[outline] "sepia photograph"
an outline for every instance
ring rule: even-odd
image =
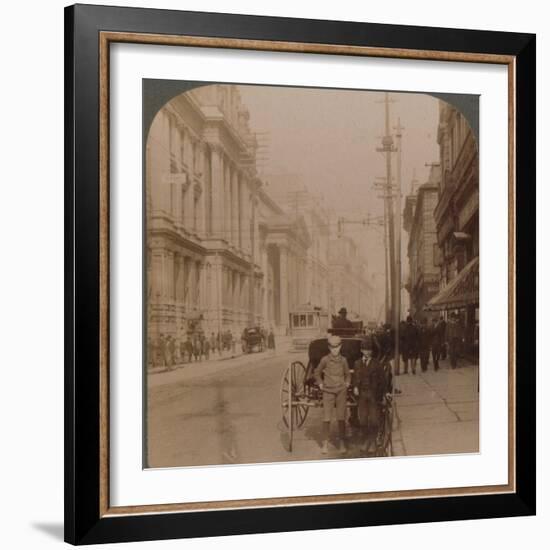
[[[397,457],[479,453],[479,95],[173,81],[143,79],[144,342],[144,469],[342,459],[384,460]]]

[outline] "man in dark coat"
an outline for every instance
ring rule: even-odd
[[[458,359],[464,338],[464,330],[457,313],[453,313],[449,322],[446,328],[446,334],[449,346],[449,351],[451,366],[452,370],[457,367]]]
[[[399,350],[402,358],[405,363],[405,356],[407,355],[406,332],[407,330],[405,321],[402,320],[399,325]],[[396,377],[400,375],[400,367],[396,366],[395,373]]]
[[[210,342],[208,338],[204,335],[202,337],[202,351],[205,358],[205,360],[209,360],[210,354]]]
[[[339,311],[339,317],[333,317],[332,326],[333,329],[337,329],[332,333],[344,336],[349,334],[351,329],[353,329],[353,324],[347,317],[347,309],[343,306]]]
[[[275,350],[275,336],[273,330],[273,329],[271,326],[268,336],[268,348],[271,349]]]
[[[174,370],[175,352],[175,339],[170,335],[168,335],[167,338],[165,350],[166,357],[165,362],[166,360],[166,365],[168,370]]]
[[[210,349],[212,353],[213,354],[217,349],[217,339],[214,333],[215,332],[212,332],[210,338]]]
[[[446,337],[446,328],[447,324],[443,316],[441,315],[438,323],[438,327],[439,335],[441,343],[441,360],[445,360],[447,356]]]
[[[193,344],[190,336],[187,336],[187,339],[184,345],[185,345],[185,350],[187,354],[188,358],[188,362],[190,363],[192,362],[193,352]]]
[[[429,360],[430,351],[432,343],[432,331],[428,324],[427,319],[423,316],[420,326],[418,330],[418,348],[420,360],[420,364],[422,372],[426,372],[428,366]]]
[[[203,358],[201,356],[202,352],[202,348],[200,339],[197,334],[196,336],[195,334],[193,341],[193,354],[195,358],[195,362],[199,361]]]
[[[380,360],[380,350],[372,337],[368,337],[361,342],[362,358],[357,360],[354,365],[352,380],[353,393],[357,398],[357,408],[362,440],[360,448],[362,452],[368,453],[370,446],[375,442],[380,428],[381,412],[381,406],[387,385],[386,372]]]
[[[432,332],[432,355],[434,366],[434,371],[439,371],[439,362],[442,353],[442,349],[444,342],[440,328],[438,319],[433,318],[433,324],[431,328]]]
[[[404,373],[408,375],[409,364],[410,363],[412,373],[416,375],[416,361],[418,357],[418,331],[416,326],[413,321],[412,317],[409,314],[403,330],[404,334],[403,339],[403,351],[402,356],[404,364]]]

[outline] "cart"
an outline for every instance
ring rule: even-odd
[[[322,392],[315,380],[314,373],[322,357],[329,353],[327,338],[319,338],[311,342],[308,349],[308,359],[306,363],[296,360],[292,361],[283,374],[280,389],[280,396],[282,421],[288,435],[288,451],[292,452],[295,432],[303,426],[307,419],[310,408],[322,408]],[[380,430],[376,439],[375,456],[389,456],[393,455],[392,436],[394,406],[391,392],[386,392],[381,408],[382,418],[380,425]],[[347,359],[350,366],[354,365],[355,361],[361,357],[360,348],[362,337],[342,337],[342,343],[341,354]],[[357,401],[350,386],[347,396],[347,407],[349,411],[349,421],[352,426],[358,426],[357,411]],[[387,358],[381,358],[387,372],[391,385],[391,366]]]
[[[241,338],[241,344],[243,353],[247,354],[256,351],[263,352],[265,348],[265,337],[263,331],[260,327],[249,327],[244,329]]]

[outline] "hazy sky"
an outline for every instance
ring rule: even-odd
[[[299,174],[307,189],[315,194],[321,194],[338,215],[359,219],[369,213],[374,216],[383,214],[383,205],[379,191],[373,189],[372,184],[377,177],[384,177],[386,172],[385,156],[377,151],[384,131],[384,92],[296,88],[269,86],[239,86],[243,102],[250,110],[250,124],[253,131],[268,133],[268,160],[262,163],[261,172],[269,182],[269,174]],[[424,94],[390,93],[390,127],[395,126],[399,117],[404,129],[402,133],[402,186],[404,195],[408,194],[414,173],[420,184],[427,181],[429,169],[425,164],[439,161],[439,149],[436,141],[439,103],[437,99]],[[346,227],[346,233],[354,237],[362,247],[371,271],[383,272],[383,260],[381,231],[351,225]],[[403,233],[403,255],[406,260],[406,234]],[[391,169],[396,173],[396,154]]]

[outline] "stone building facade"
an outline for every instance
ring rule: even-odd
[[[468,262],[479,255],[479,167],[478,150],[475,137],[464,116],[456,108],[441,100],[438,133],[438,141],[440,148],[441,181],[440,186],[440,197],[434,213],[437,229],[438,242],[442,251],[441,266],[441,288],[453,280]]]
[[[268,182],[267,189],[269,193],[290,217],[302,219],[310,238],[310,244],[306,251],[301,265],[302,269],[299,283],[300,287],[294,300],[293,307],[307,304],[325,309],[329,308],[329,259],[330,219],[329,212],[321,198],[310,193],[303,184],[299,174],[273,174],[265,177]]]
[[[441,179],[438,202],[434,211],[438,243],[440,250],[440,292],[453,283],[453,302],[447,306],[441,302],[441,308],[459,310],[467,332],[467,339],[473,341],[478,319],[479,292],[478,269],[476,260],[479,256],[479,161],[477,140],[466,119],[457,108],[441,100],[439,114],[438,141],[440,148]]]
[[[409,237],[407,250],[409,265],[406,287],[409,293],[410,303],[409,312],[416,319],[430,315],[425,313],[424,308],[427,303],[439,290],[440,268],[439,269],[440,257],[434,213],[435,208],[438,202],[441,173],[440,166],[432,166],[428,181],[421,186],[411,185],[411,193],[406,197],[403,218],[404,229],[408,232]]]
[[[255,141],[248,128],[247,111],[241,108],[235,90],[214,86],[197,89],[174,98],[158,112],[150,128],[146,151],[148,290],[150,305],[150,334],[171,334],[179,339],[200,322],[209,330],[221,330],[230,325],[247,323],[251,292],[257,304],[261,281],[259,266],[251,264],[254,255],[259,256],[258,244],[254,237],[254,230],[258,230],[254,217],[260,183],[257,179],[253,164]]]
[[[288,215],[265,191],[256,169],[257,141],[249,126],[249,113],[241,100],[238,87],[231,85],[212,85],[198,88],[175,97],[160,109],[153,121],[147,138],[145,167],[146,199],[148,335],[155,341],[161,334],[171,335],[180,341],[192,332],[200,330],[208,334],[231,330],[236,337],[247,326],[256,325],[273,326],[283,332],[288,324],[288,310],[303,299],[306,284],[300,276],[304,271],[311,238],[303,217]]]

